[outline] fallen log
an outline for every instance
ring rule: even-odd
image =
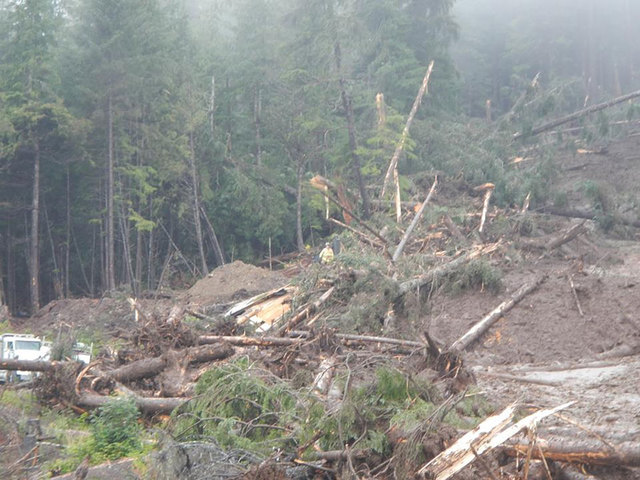
[[[501,317],[518,303],[527,295],[537,289],[546,279],[547,275],[540,275],[532,281],[521,286],[509,299],[503,302],[461,337],[453,343],[449,349],[449,352],[457,353],[461,352],[474,342],[494,324]]]
[[[519,139],[528,136],[533,136],[544,132],[592,113],[603,110],[615,105],[635,98],[640,96],[640,90],[639,90],[623,96],[615,98],[607,102],[601,103],[578,111],[564,117],[559,118],[543,124],[538,127],[533,128],[530,132],[525,133],[521,132],[515,134],[513,139]]]
[[[127,382],[155,376],[166,368],[168,361],[168,355],[164,355],[157,357],[141,359],[104,373],[101,377],[119,382]],[[199,363],[222,359],[232,356],[234,351],[230,345],[217,343],[217,345],[209,345],[187,348],[178,353],[188,359],[188,363]],[[0,361],[0,370],[15,370],[45,372],[49,372],[70,362],[46,361],[20,360],[13,359]]]
[[[235,336],[219,336],[209,335],[197,337],[201,344],[211,344],[215,343],[226,342],[232,345],[245,346],[286,346],[302,344],[312,339],[312,334],[307,331],[290,331],[289,334],[299,338],[275,337],[257,337]],[[383,343],[414,348],[426,348],[427,345],[421,342],[387,337],[335,333],[335,337],[345,342]]]
[[[166,367],[169,361],[169,355],[162,355],[158,357],[142,359],[104,373],[104,377],[119,382],[128,382],[139,379],[152,377],[163,371]],[[188,363],[200,363],[223,359],[233,355],[234,349],[228,344],[224,344],[197,346],[185,349],[179,352],[181,356],[187,359]]]
[[[353,450],[347,450],[325,451],[314,451],[309,454],[313,459],[323,460],[333,462],[344,460],[351,458],[364,459],[368,457],[372,454],[371,450],[367,449],[355,449]]]
[[[216,344],[224,342],[238,346],[285,346],[296,345],[302,343],[303,339],[298,338],[268,337],[227,336],[208,335],[198,336],[198,342],[201,344]]]
[[[340,339],[349,342],[381,343],[391,344],[396,345],[415,348],[425,348],[428,346],[421,342],[400,339],[374,336],[370,336],[350,334],[338,334],[334,335]]]
[[[589,220],[595,220],[599,217],[602,217],[603,213],[601,212],[559,208],[551,206],[546,206],[541,211],[548,214],[570,218],[577,218]],[[636,228],[640,228],[640,220],[631,220],[619,217],[615,217],[615,221],[628,226],[632,226]]]
[[[562,438],[536,439],[536,445],[541,448],[533,449],[533,457],[539,459],[543,456],[548,460],[559,461],[569,463],[608,466],[640,467],[640,443],[634,442],[625,442],[617,444],[613,448],[605,446],[598,440],[581,440]],[[529,446],[527,441],[524,441],[505,446],[505,453],[511,456],[518,456],[526,452]]]
[[[127,382],[140,379],[152,377],[161,372],[166,366],[168,361],[166,356],[163,355],[159,357],[141,359],[104,373],[104,377],[119,382]]]
[[[221,344],[217,345],[204,345],[195,347],[191,347],[183,351],[189,363],[201,363],[224,359],[233,355],[235,351],[231,345],[227,344]]]
[[[154,398],[133,396],[136,405],[143,413],[152,414],[169,414],[175,409],[181,406],[189,400],[189,398]],[[84,393],[78,398],[77,405],[88,408],[98,408],[113,400],[115,397],[104,396],[96,394]]]
[[[537,238],[520,238],[516,243],[521,247],[532,249],[541,249],[549,252],[569,242],[587,231],[584,221],[575,225],[574,225],[560,235],[555,234],[542,236]]]
[[[443,221],[447,228],[456,239],[463,244],[466,243],[466,238],[448,214],[443,216]]]
[[[346,213],[354,219],[364,228],[368,231],[375,237],[380,240],[383,245],[387,246],[387,240],[382,237],[374,230],[363,220],[354,213],[348,208],[332,196],[326,192],[323,192],[324,196],[341,209],[342,212]],[[313,187],[314,185],[313,180],[319,178],[325,181],[327,180],[319,176],[315,176],[310,182]],[[389,255],[385,248],[384,252],[386,256],[390,256]]]
[[[562,382],[558,381],[539,379],[507,374],[490,372],[484,372],[480,371],[475,373],[482,376],[486,376],[503,380],[509,380],[518,382],[523,383],[534,384],[546,386],[561,386]]]
[[[0,361],[0,370],[22,371],[41,372],[47,372],[53,370],[56,366],[66,362],[31,360],[5,359]]]
[[[401,283],[395,297],[390,301],[394,301],[413,290],[431,283],[446,276],[472,260],[479,257],[496,251],[501,246],[500,242],[474,249],[445,264],[436,267],[427,273],[414,279]]]
[[[578,236],[587,231],[584,221],[579,224],[572,226],[569,230],[565,232],[559,237],[555,239],[550,242],[545,246],[545,250],[548,252],[552,251],[577,237]]]

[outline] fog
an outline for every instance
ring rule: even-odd
[[[454,6],[455,17],[460,27],[460,37],[452,51],[457,68],[463,77],[464,95],[469,113],[477,113],[484,108],[485,99],[492,99],[493,106],[504,111],[512,100],[512,95],[529,83],[536,74],[540,73],[540,80],[547,87],[570,88],[594,100],[640,88],[637,68],[640,61],[640,30],[636,27],[640,16],[640,2],[629,0],[615,0],[604,2],[588,0],[460,0]]]

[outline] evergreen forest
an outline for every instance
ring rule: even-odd
[[[420,173],[436,171],[465,178],[470,184],[495,183],[495,201],[504,206],[522,203],[529,192],[533,208],[544,198],[551,173],[541,161],[535,169],[514,171],[506,166],[511,154],[528,143],[527,132],[540,123],[640,89],[640,2],[623,0],[190,0],[0,0],[0,302],[14,315],[33,313],[53,299],[100,296],[121,289],[134,296],[162,288],[180,287],[235,259],[253,263],[270,256],[316,248],[337,228],[325,220],[326,203],[309,181],[321,175],[352,205],[353,212],[364,220],[377,216],[393,219],[391,194],[380,195],[384,177],[429,64],[434,61],[430,82],[398,161],[399,185],[405,199],[427,191],[419,185]],[[585,135],[607,135],[610,119],[602,113]],[[621,113],[627,120],[636,114],[632,104]]]

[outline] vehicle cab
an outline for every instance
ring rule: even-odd
[[[26,334],[18,334],[8,333],[0,336],[0,359],[5,360],[9,359],[28,360],[37,360],[41,359],[42,340],[34,335]],[[31,380],[34,373],[26,371],[15,371],[15,377],[19,380]],[[0,381],[6,381],[12,376],[6,371],[0,369]]]

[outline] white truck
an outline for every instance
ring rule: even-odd
[[[43,341],[34,335],[26,334],[7,333],[0,336],[0,359],[38,360],[42,359],[46,354],[46,350],[43,350]],[[12,379],[23,380],[31,380],[33,377],[33,372],[23,371],[10,372],[5,370],[0,370],[0,382],[5,382]]]
[[[23,334],[7,333],[0,336],[0,359],[39,360],[50,360],[52,344],[51,342],[29,334]],[[79,342],[74,342],[71,359],[88,364],[91,360],[93,348],[93,344],[89,345]],[[13,372],[4,370],[0,370],[0,382],[31,380],[34,376],[33,372],[23,371],[19,371]]]

